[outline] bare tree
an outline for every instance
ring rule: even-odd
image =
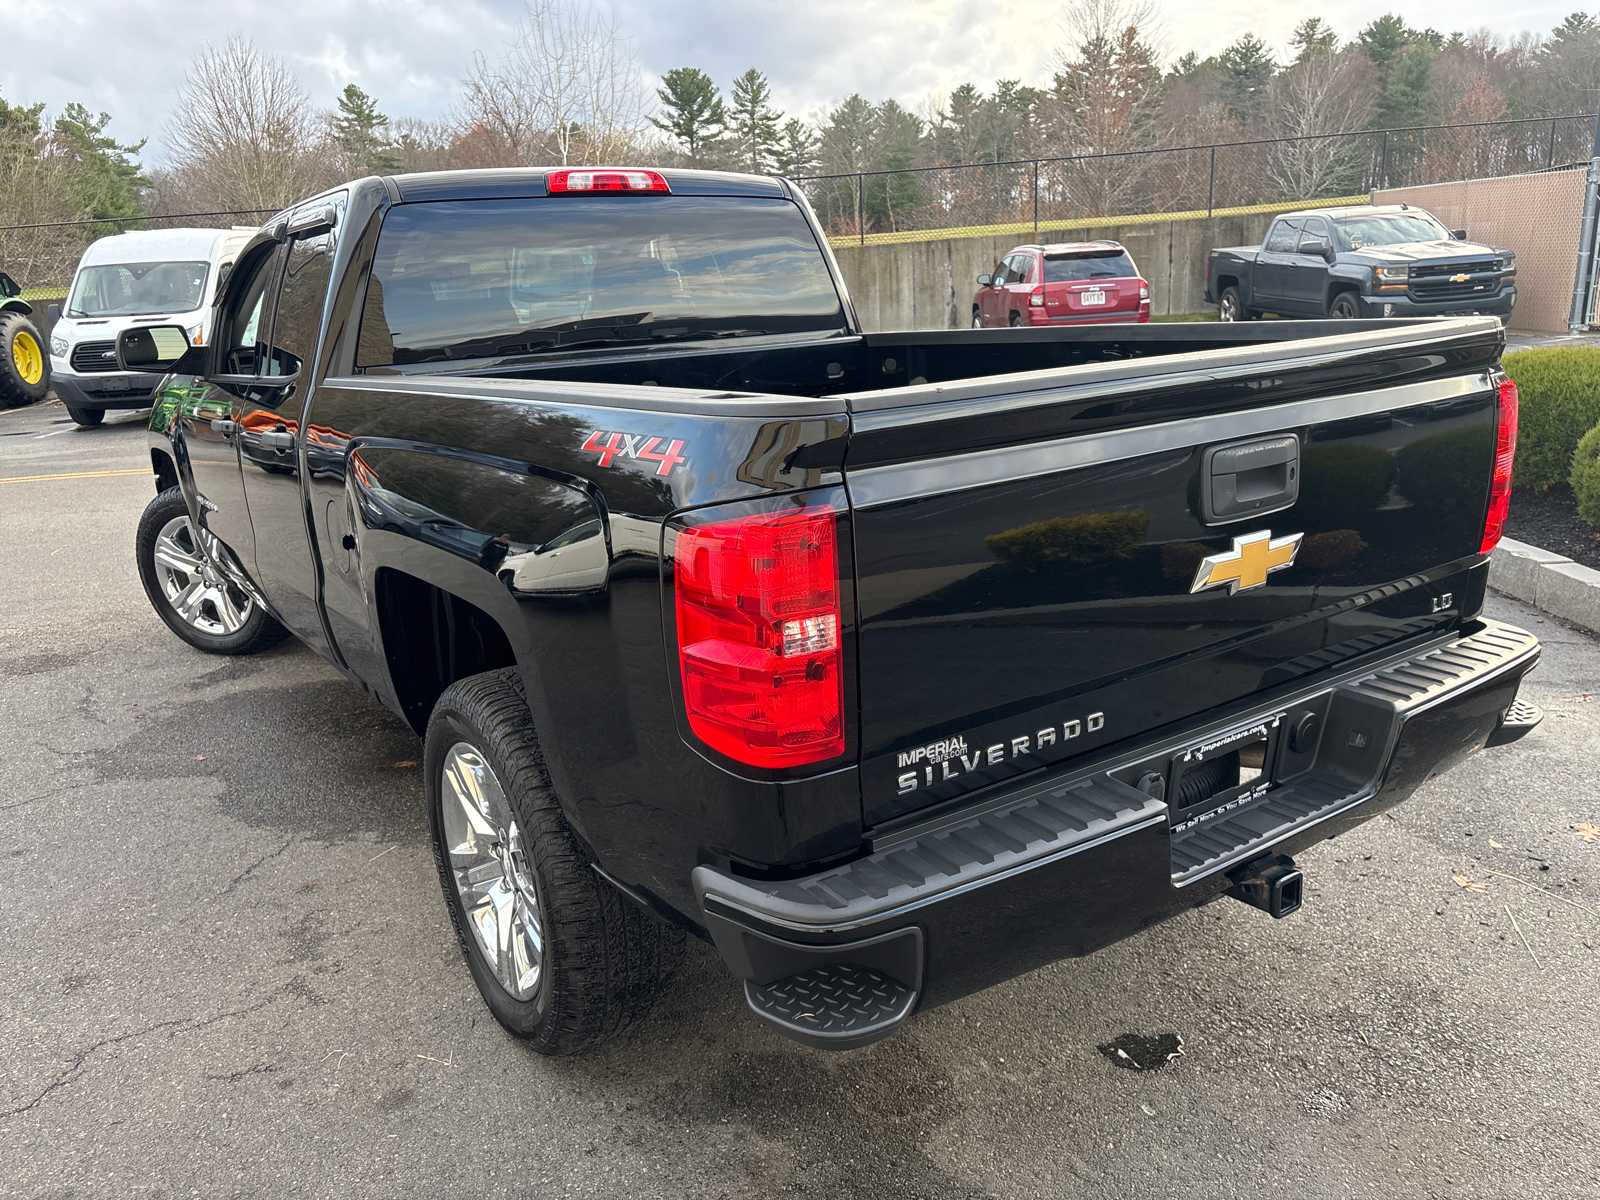
[[[233,34],[221,48],[210,45],[192,62],[166,135],[171,165],[165,184],[169,195],[208,210],[278,209],[334,181],[335,172],[319,120],[304,89],[283,59],[261,52],[242,34]]]
[[[519,22],[503,56],[493,65],[479,53],[462,100],[462,122],[475,150],[474,158],[501,157],[504,165],[584,165],[618,161],[635,142],[645,122],[647,93],[632,44],[621,37],[614,17],[587,0],[528,0],[526,19]]]
[[[1266,179],[1287,199],[1309,199],[1358,188],[1368,149],[1361,139],[1319,136],[1363,128],[1372,114],[1374,93],[1367,61],[1352,49],[1340,51],[1314,47],[1272,81],[1267,102],[1268,126],[1272,137],[1297,139],[1270,145],[1265,164]]]

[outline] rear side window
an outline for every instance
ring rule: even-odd
[[[388,213],[380,236],[363,314],[357,366],[366,367],[557,351],[617,344],[658,344],[739,334],[829,333],[845,328],[843,309],[819,246],[798,208],[789,201],[763,198],[587,195],[515,200],[463,200],[399,205]]]
[[[1044,283],[1076,282],[1097,279],[1137,277],[1138,272],[1130,257],[1122,250],[1088,254],[1046,256],[1044,260]]]

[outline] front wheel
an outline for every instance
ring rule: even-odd
[[[1357,319],[1361,317],[1361,304],[1355,293],[1348,291],[1344,291],[1337,294],[1333,299],[1329,307],[1328,316],[1334,319]]]
[[[974,306],[972,313],[972,317],[971,328],[984,328],[981,311],[978,307]]]
[[[68,405],[67,410],[68,415],[78,426],[91,427],[99,426],[104,421],[106,410],[102,409],[80,408]]]
[[[283,628],[250,597],[218,571],[201,547],[181,491],[175,487],[159,493],[142,514],[136,537],[136,557],[141,580],[155,611],[175,634],[196,648],[209,653],[233,655],[251,653],[279,639]]]
[[[594,871],[580,851],[555,798],[527,706],[520,672],[513,667],[470,677],[449,686],[436,703],[425,737],[424,772],[434,851],[447,907],[470,972],[492,1014],[509,1032],[529,1040],[535,1050],[552,1055],[575,1053],[610,1038],[643,1017],[670,977],[682,950],[683,934],[646,915]]]
[[[50,386],[49,361],[44,348],[46,344],[38,329],[24,313],[0,311],[0,408],[36,402],[45,396]]]

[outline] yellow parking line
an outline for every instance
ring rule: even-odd
[[[152,472],[148,468],[38,475],[19,477],[0,477],[0,483],[48,481],[102,477],[148,475]]]

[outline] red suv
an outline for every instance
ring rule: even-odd
[[[1009,252],[992,275],[977,276],[979,287],[972,304],[972,327],[1039,326],[1080,322],[1148,322],[1150,315],[1150,291],[1125,248],[1114,240],[1046,245],[1024,245]]]

